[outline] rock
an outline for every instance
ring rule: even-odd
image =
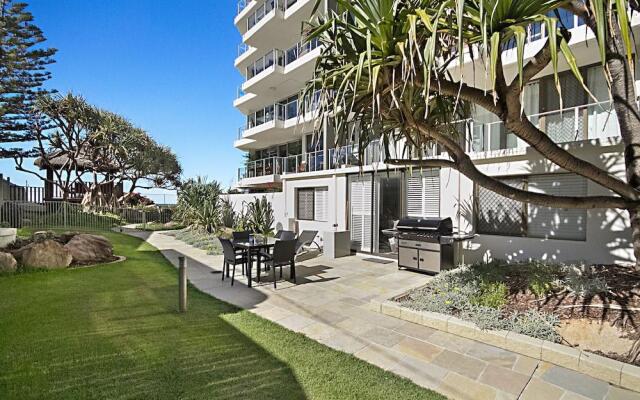
[[[59,269],[68,267],[71,263],[72,259],[71,253],[63,246],[56,241],[50,239],[46,239],[39,242],[35,242],[14,252],[14,256],[20,261],[20,264],[27,268]]]
[[[74,263],[81,264],[91,264],[110,261],[114,260],[112,244],[105,237],[97,235],[85,234],[80,234],[75,236],[64,246],[66,250],[68,250],[72,256]]]
[[[13,255],[9,253],[0,252],[0,272],[15,272],[17,268],[17,262]]]
[[[67,244],[72,238],[80,234],[79,232],[64,232],[56,237],[56,240],[63,244]]]
[[[46,240],[55,239],[55,233],[51,231],[38,231],[34,233],[33,233],[32,237],[34,242],[41,242]]]

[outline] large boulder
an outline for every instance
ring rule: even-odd
[[[20,261],[20,264],[27,268],[59,269],[68,267],[72,261],[72,254],[62,245],[55,240],[47,239],[42,241],[33,243],[14,252],[14,256]]]
[[[3,272],[15,272],[17,268],[17,262],[13,255],[9,253],[1,252],[0,253],[0,273]]]
[[[113,251],[113,247],[109,240],[102,236],[87,234],[80,234],[73,237],[68,243],[64,245],[64,248],[69,251],[72,256],[74,263],[79,264],[91,264],[112,261],[114,258]]]

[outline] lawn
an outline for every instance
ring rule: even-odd
[[[0,277],[0,399],[116,399],[133,398],[156,399],[306,399],[441,399],[439,395],[421,388],[406,380],[335,350],[218,300],[189,287],[190,307],[187,314],[176,313],[177,285],[176,271],[155,248],[137,239],[117,233],[107,233],[115,246],[116,253],[128,257],[126,262],[83,269],[28,273]]]

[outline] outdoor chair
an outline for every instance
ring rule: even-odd
[[[292,279],[294,283],[296,282],[295,265],[295,258],[296,240],[279,240],[274,244],[273,254],[264,254],[263,256],[265,259],[264,264],[273,271],[273,276],[274,290],[276,287],[276,268],[280,266],[280,279],[282,279],[283,274],[282,267],[289,265],[290,267],[290,279]],[[258,280],[260,276],[260,271],[258,267]]]
[[[278,232],[280,233],[280,236],[276,236],[277,239],[280,240],[295,240],[295,234],[293,231],[283,230]]]
[[[297,240],[295,251],[296,255],[300,253],[304,246],[310,246],[313,244],[315,244],[319,250],[320,246],[315,242],[315,238],[319,231],[312,231],[304,230],[299,236]]]
[[[231,278],[231,284],[233,287],[235,276],[236,265],[241,264],[243,274],[248,263],[248,259],[244,253],[237,253],[234,248],[233,244],[229,239],[219,238],[221,244],[223,249],[223,255],[224,259],[223,264],[222,279],[224,282],[225,275],[225,271],[227,276],[229,275],[229,266],[233,264],[233,270]]]
[[[241,241],[249,241],[251,233],[248,231],[234,231],[232,234],[232,238],[234,242]]]

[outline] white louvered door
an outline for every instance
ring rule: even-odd
[[[372,243],[371,239],[372,233],[372,192],[373,188],[371,176],[349,176],[350,211],[350,224],[351,246],[352,250],[368,252],[372,251]]]
[[[436,169],[429,169],[431,170],[414,171],[412,175],[407,177],[406,197],[407,213],[409,217],[440,217],[440,172]]]
[[[328,187],[318,187],[314,189],[314,220],[324,222],[328,221]]]

